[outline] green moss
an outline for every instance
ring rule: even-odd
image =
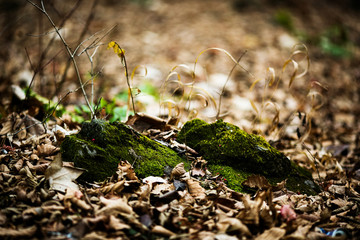
[[[203,156],[214,164],[221,164],[230,165],[239,169],[244,169],[255,173],[259,173],[267,175],[271,175],[284,176],[288,174],[290,170],[290,161],[261,137],[256,135],[250,135],[236,126],[222,121],[222,120],[216,122],[212,124],[208,124],[201,120],[196,119],[185,124],[179,134],[177,140],[185,143],[199,152]]]
[[[245,177],[239,179],[234,177],[239,175],[246,176],[253,174],[261,174],[274,184],[288,178],[288,183],[296,182],[296,184],[288,184],[289,189],[309,193],[313,193],[318,190],[317,186],[313,181],[309,172],[297,166],[284,155],[268,143],[263,137],[256,135],[247,133],[236,126],[220,120],[212,124],[208,124],[204,121],[196,119],[186,123],[178,135],[178,141],[185,143],[200,153],[209,163],[209,169],[214,168],[218,171],[218,166],[228,166],[227,171],[220,171],[223,176],[228,179],[228,185],[234,189],[242,190],[241,184]],[[311,184],[305,184],[306,179],[307,181],[313,183],[314,189],[307,190]],[[296,186],[300,184],[301,188]]]
[[[100,120],[93,120],[89,122],[84,122],[81,131],[76,135],[67,137],[62,144],[62,156],[65,161],[73,161],[76,167],[86,168],[87,172],[82,175],[82,178],[88,181],[100,181],[112,175],[116,172],[118,163],[123,160],[129,161],[133,166],[138,177],[145,177],[151,175],[162,175],[164,172],[164,167],[168,166],[173,167],[180,162],[184,162],[187,168],[188,164],[172,150],[142,135],[125,125],[119,122],[110,123]]]
[[[219,174],[223,177],[225,182],[227,182],[228,187],[235,191],[241,192],[245,191],[242,185],[242,184],[251,174],[238,169],[233,168],[229,166],[223,165],[209,165],[208,168],[213,174]]]

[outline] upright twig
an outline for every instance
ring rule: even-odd
[[[127,81],[128,89],[130,97],[132,103],[132,107],[135,114],[136,114],[135,104],[131,86],[130,80],[128,72],[128,68],[126,59],[125,55],[125,51],[119,44],[114,41],[111,41],[108,45],[108,49],[111,48],[113,48],[114,52],[117,54],[120,59],[125,71],[126,81]],[[129,103],[128,104],[129,106]]]
[[[126,79],[127,83],[130,93],[131,100],[134,113],[135,114],[136,114],[135,103],[133,95],[131,86],[129,78],[128,69],[127,63],[125,55],[123,55],[123,63],[125,70]],[[122,48],[119,45],[120,49]]]
[[[62,42],[73,64],[77,78],[79,82],[81,90],[87,105],[89,107],[91,114],[91,118],[97,118],[94,114],[94,112],[90,103],[88,99],[80,73],[75,57],[75,53],[72,52],[69,46],[65,40],[60,32],[58,27],[55,24],[50,16],[47,12],[45,8],[43,0],[40,1],[41,7],[29,0],[26,0],[35,7],[46,16],[46,17],[56,32],[58,36]]]
[[[73,53],[74,53],[74,56],[82,45],[84,48],[79,54],[78,52],[78,56],[79,56],[85,52],[88,58],[91,65],[90,73],[91,77],[91,103],[94,103],[94,80],[98,73],[94,74],[93,58],[98,50],[99,46],[104,45],[99,42],[112,31],[115,29],[116,25],[115,25],[102,36],[99,38],[95,38],[89,45],[85,47],[83,45],[83,44],[91,39],[101,32],[104,30],[102,30],[97,32],[81,42],[76,48]],[[90,51],[91,49],[95,49],[92,54],[89,53],[89,49]],[[94,109],[94,113],[96,112]]]
[[[91,8],[90,13],[86,20],[85,24],[77,40],[78,46],[80,46],[82,42],[81,42],[88,30],[90,24],[94,17],[95,13],[95,9],[98,3],[98,0],[94,0],[93,4]],[[69,59],[66,64],[65,69],[57,88],[56,89],[55,95],[58,95],[62,87],[66,80],[67,74],[71,64],[71,60]],[[93,101],[90,102],[93,103]]]
[[[30,90],[33,84],[36,77],[39,72],[44,67],[42,63],[46,57],[46,56],[56,37],[56,35],[54,35],[50,40],[45,48],[42,52],[39,60],[35,69],[34,68],[34,73],[26,92],[26,98],[29,98]],[[61,29],[64,25],[67,20],[68,20],[78,7],[81,1],[82,0],[78,0],[75,4],[73,8],[69,11],[61,21],[58,28]],[[33,3],[28,0],[28,2],[35,6],[34,3]],[[37,7],[40,11],[40,9],[36,4],[36,9]]]

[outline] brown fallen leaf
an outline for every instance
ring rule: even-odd
[[[7,221],[7,217],[5,213],[1,212],[0,213],[0,226],[3,226]]]
[[[193,168],[191,171],[191,176],[200,176],[202,177],[206,175],[206,171],[200,168]]]
[[[180,179],[186,172],[184,168],[184,163],[182,162],[178,164],[172,169],[170,179]]]
[[[127,120],[126,124],[130,126],[136,130],[140,132],[143,132],[149,129],[154,129],[167,130],[171,129],[169,125],[167,125],[166,121],[160,118],[143,113],[137,113],[133,116],[129,116],[128,120]]]
[[[62,142],[65,138],[66,134],[62,131],[60,130],[56,130],[54,133],[55,136],[57,141]]]
[[[126,229],[130,229],[131,227],[127,224],[123,223],[120,219],[115,217],[114,215],[110,215],[109,225],[108,228],[116,231]]]
[[[27,228],[14,229],[12,228],[0,228],[0,237],[4,237],[5,238],[9,237],[13,239],[20,238],[28,238],[33,237],[37,230],[37,228],[35,225]]]
[[[140,186],[139,191],[139,200],[142,201],[148,201],[150,197],[151,187],[149,184],[144,184]]]
[[[46,131],[42,122],[27,114],[25,114],[24,117],[23,117],[27,132],[32,135],[39,136],[43,134],[45,134]]]
[[[118,180],[120,180],[124,178],[131,180],[138,180],[138,179],[135,173],[134,169],[130,163],[126,161],[122,161],[118,164],[118,168],[117,172],[118,176]]]
[[[107,199],[103,197],[100,197],[100,202],[105,205],[103,208],[99,209],[96,213],[96,215],[114,215],[119,212],[120,213],[130,214],[134,214],[133,210],[128,204],[126,200],[122,198],[111,199]]]
[[[286,230],[278,227],[274,227],[265,231],[261,234],[254,239],[256,240],[278,240],[282,238],[286,234]]]
[[[225,214],[221,214],[218,216],[222,216],[219,221],[216,225],[220,233],[233,232],[238,232],[243,234],[247,236],[252,236],[247,226],[242,223],[239,219],[231,217],[227,217]]]
[[[57,154],[60,150],[60,148],[56,147],[51,144],[42,144],[40,145],[39,145],[34,153],[35,154],[40,157],[49,156]]]
[[[100,191],[104,194],[106,194],[110,192],[115,193],[119,193],[124,189],[125,179],[124,180],[111,184],[105,186],[100,189]]]
[[[309,239],[307,235],[310,230],[312,227],[312,225],[306,225],[302,226],[299,226],[296,230],[296,231],[284,237],[283,239],[293,239],[297,240],[297,239],[301,240],[305,239]]]
[[[258,225],[260,220],[260,209],[266,196],[266,192],[262,192],[258,193],[255,199],[256,200],[251,200],[249,196],[250,195],[245,195],[241,198],[244,204],[245,209],[240,211],[238,215],[237,216],[243,223],[247,224],[251,224]]]
[[[0,172],[3,173],[9,173],[10,171],[10,169],[4,164],[0,164]]]
[[[45,172],[45,178],[49,180],[50,186],[53,189],[64,193],[68,187],[69,188],[79,190],[79,188],[77,184],[73,182],[73,181],[81,175],[84,171],[83,169],[73,167],[63,166],[63,163],[61,158],[61,154],[58,154],[53,162],[51,162],[49,166]]]
[[[20,159],[13,165],[16,170],[19,171],[20,171],[20,170],[22,167],[24,162],[23,159]]]
[[[86,234],[83,238],[82,236],[82,240],[107,240],[108,238],[106,237],[106,233],[102,232],[92,232],[88,234]]]
[[[200,184],[199,182],[193,179],[187,179],[186,182],[188,186],[189,192],[191,195],[192,196],[196,198],[203,199],[206,197],[205,190]]]
[[[92,207],[83,200],[81,199],[83,196],[83,194],[78,190],[70,188],[66,188],[66,193],[63,200],[64,202],[64,206],[68,208],[69,209],[71,209],[71,206],[74,205],[86,211],[90,210]]]
[[[6,123],[5,121],[2,125],[2,129],[0,131],[0,135],[5,135],[9,133],[13,130],[14,121],[11,118],[11,117],[13,114],[11,115],[7,118]]]
[[[171,231],[159,225],[156,225],[156,227],[155,225],[151,231],[152,233],[161,235],[165,236],[170,237],[175,235],[176,234]]]

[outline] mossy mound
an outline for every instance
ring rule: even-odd
[[[125,160],[129,161],[133,166],[138,177],[145,177],[150,175],[159,176],[164,175],[164,167],[173,167],[177,164],[184,161],[176,152],[138,133],[124,124],[119,122],[110,123],[102,120],[91,120],[93,121],[83,123],[81,131],[77,135],[67,136],[61,146],[63,161],[73,161],[76,167],[84,168],[88,171],[83,173],[81,178],[87,181],[101,181],[114,174],[120,161]]]
[[[242,183],[250,174],[259,174],[264,176],[273,184],[281,181],[287,178],[287,187],[293,191],[298,191],[309,194],[314,194],[319,191],[319,187],[314,183],[310,172],[298,166],[292,162],[283,154],[269,144],[263,137],[256,135],[247,133],[236,126],[219,120],[211,125],[199,119],[195,119],[186,123],[178,134],[177,140],[184,143],[193,148],[209,162],[209,169],[221,174],[227,179],[229,187],[238,191],[243,191]]]

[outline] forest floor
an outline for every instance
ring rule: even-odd
[[[81,127],[80,121],[90,118],[74,69],[67,67],[69,58],[60,39],[53,38],[54,32],[44,14],[27,2],[0,3],[0,20],[4,28],[0,30],[0,125],[1,142],[0,163],[0,238],[5,239],[300,239],[357,239],[360,227],[360,127],[358,119],[360,115],[360,27],[358,19],[359,7],[355,0],[329,4],[325,1],[214,1],[171,1],[149,0],[117,1],[107,0],[75,3],[71,1],[54,1],[45,8],[58,26],[65,20],[61,32],[73,52],[83,39],[76,58],[84,82],[96,74],[93,96],[89,83],[86,87],[87,96],[100,106],[96,115],[103,119],[126,120],[126,110],[132,107],[127,101],[127,85],[121,61],[107,46],[110,41],[115,41],[124,49],[129,74],[134,73],[131,85],[137,111],[164,117],[169,115],[178,121],[176,128],[195,116],[211,122],[220,117],[248,131],[261,135],[296,163],[312,172],[313,177],[323,190],[318,195],[310,196],[289,191],[282,186],[267,187],[261,182],[253,183],[258,190],[253,194],[238,193],[228,188],[217,174],[198,180],[194,175],[185,190],[177,190],[176,197],[168,195],[177,187],[169,179],[153,177],[139,180],[131,172],[129,165],[120,166],[116,175],[102,183],[71,183],[78,173],[70,164],[52,165],[72,177],[54,182],[72,186],[65,191],[55,188],[50,164],[58,155],[64,135],[76,133]],[[33,91],[51,101],[52,106],[61,101],[61,113],[53,114],[47,102],[26,98],[20,89],[30,85]],[[205,169],[192,168],[187,172],[202,175]],[[88,52],[92,57],[92,65],[83,49],[89,46]],[[234,67],[239,56],[241,66]],[[148,131],[151,138],[155,131]]]

